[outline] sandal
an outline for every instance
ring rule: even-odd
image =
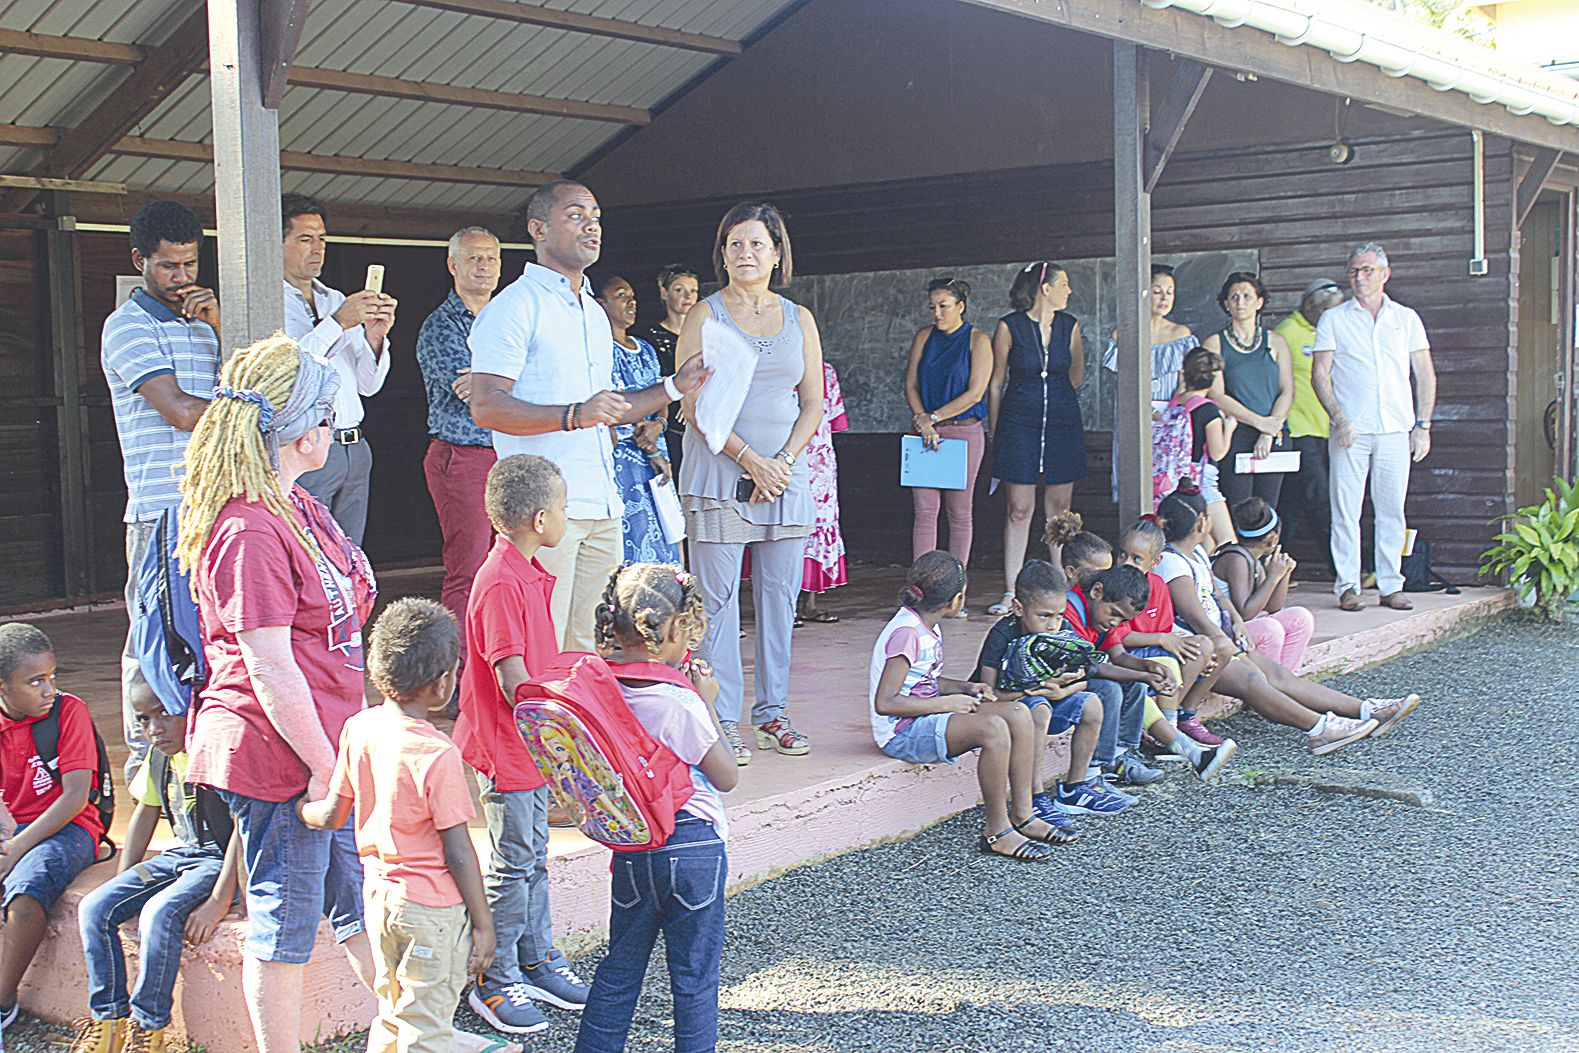
[[[740,734],[738,723],[734,721],[719,721],[723,737],[733,754],[738,766],[746,766],[751,762],[752,751],[746,747]]]
[[[840,617],[825,610],[818,610],[810,614],[798,616],[798,621],[820,624],[832,624],[840,622]]]
[[[1064,845],[1069,844],[1077,840],[1078,836],[1073,830],[1067,830],[1048,824],[1048,833],[1039,835],[1026,829],[1032,822],[1038,821],[1038,817],[1034,815],[1021,823],[1011,823],[1012,829],[1032,841],[1050,845]]]
[[[1014,599],[1014,594],[1011,592],[1006,592],[998,603],[993,604],[986,609],[986,614],[994,616],[1003,616],[1008,615],[1011,611],[1011,604]]]
[[[1011,828],[994,835],[981,835],[979,849],[982,854],[1028,862],[1048,862],[1052,854],[1050,847],[1032,840],[1024,840],[1011,852],[1000,852],[993,847],[997,842],[1012,832]]]
[[[784,755],[799,756],[807,754],[810,748],[809,739],[794,729],[787,717],[781,716],[765,724],[756,727],[757,748],[765,750],[772,749]]]

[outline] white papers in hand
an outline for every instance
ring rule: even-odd
[[[696,425],[705,437],[709,448],[715,454],[721,452],[739,416],[754,374],[758,359],[756,352],[742,335],[713,317],[704,319],[702,334],[702,358],[712,372],[698,394],[696,405]]]

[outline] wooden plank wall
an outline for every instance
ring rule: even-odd
[[[1433,455],[1415,470],[1409,504],[1409,521],[1435,543],[1437,565],[1459,579],[1470,579],[1495,517],[1508,510],[1512,484],[1512,335],[1515,322],[1511,193],[1514,160],[1508,142],[1488,139],[1486,153],[1487,277],[1468,278],[1472,241],[1471,137],[1457,129],[1357,142],[1353,163],[1335,167],[1322,142],[1174,157],[1153,198],[1154,250],[1160,253],[1243,248],[1259,249],[1274,321],[1293,309],[1306,282],[1321,275],[1341,279],[1348,247],[1374,239],[1387,246],[1394,271],[1390,292],[1420,312],[1433,342],[1440,392]],[[1081,164],[765,195],[788,214],[798,271],[837,273],[1031,259],[1105,256],[1112,252],[1112,180],[1108,164]],[[712,200],[606,211],[604,264],[640,282],[675,258],[709,271],[712,234],[729,201]],[[892,513],[909,502],[894,483],[896,459],[889,436],[852,436],[840,443],[845,535],[855,557],[904,563],[909,557],[909,517]],[[1088,435],[1093,477],[1077,488],[1076,506],[1098,530],[1117,526],[1106,483],[1108,436]],[[1000,553],[1001,498],[990,499],[978,494],[977,552],[989,559]],[[656,299],[640,284],[649,309]]]

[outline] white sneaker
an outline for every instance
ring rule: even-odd
[[[1419,694],[1411,693],[1403,697],[1394,699],[1368,699],[1371,718],[1379,723],[1377,727],[1370,737],[1379,737],[1385,734],[1412,712],[1422,702]]]
[[[1323,756],[1368,736],[1377,728],[1378,724],[1374,719],[1361,720],[1339,716],[1330,712],[1325,715],[1325,721],[1319,734],[1308,736],[1309,747],[1315,756]]]

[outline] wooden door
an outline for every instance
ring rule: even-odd
[[[1534,206],[1520,229],[1516,420],[1515,425],[1515,486],[1516,508],[1538,503],[1555,472],[1556,409],[1563,358],[1559,353],[1562,331],[1561,320],[1557,312],[1561,223],[1564,201],[1554,195],[1551,200],[1542,199]]]

